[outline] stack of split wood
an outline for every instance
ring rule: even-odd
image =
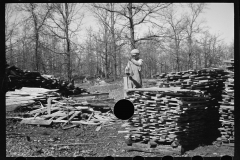
[[[8,91],[6,94],[6,111],[13,111],[19,107],[23,106],[27,106],[35,103],[38,102],[46,103],[46,101],[48,97],[52,97],[52,99],[59,99],[59,95],[60,94],[56,93],[57,89],[53,89],[35,88],[24,87],[19,90],[12,91]]]
[[[83,102],[79,103],[74,100],[70,99],[65,99],[60,101],[56,101],[49,98],[48,100],[48,104],[44,105],[40,105],[40,107],[25,114],[29,117],[27,118],[22,118],[21,124],[43,125],[47,126],[52,124],[53,123],[60,123],[62,128],[65,129],[71,128],[81,124],[94,125],[111,124],[116,120],[115,116],[111,113],[110,114],[111,110],[108,110],[110,111],[104,113],[99,111],[95,111],[87,102]],[[50,103],[55,102],[54,105]]]
[[[6,73],[7,91],[13,91],[16,89],[20,89],[23,87],[34,87],[50,89],[59,89],[58,92],[65,96],[80,94],[88,94],[87,90],[77,87],[76,88],[72,82],[71,82],[60,80],[56,78],[44,75],[42,75],[38,72],[32,71],[32,72],[24,70],[22,70],[15,66],[11,66],[7,65],[6,69]]]
[[[211,134],[215,134],[211,128],[211,125],[205,125],[210,122],[215,123],[219,122],[217,114],[210,114],[213,113],[218,113],[218,110],[215,105],[210,98],[204,96],[201,91],[184,89],[180,89],[180,87],[173,87],[165,88],[151,87],[153,88],[130,89],[127,93],[127,99],[133,102],[135,109],[134,115],[129,121],[131,127],[125,128],[131,133],[126,136],[126,138],[130,138],[133,142],[142,141],[148,142],[149,141],[154,141],[158,143],[172,143],[178,141],[182,145],[190,145],[199,144],[206,140]]]
[[[225,63],[230,64],[232,65],[228,67],[228,73],[229,71],[228,79],[223,83],[225,83],[225,87],[222,93],[222,100],[220,103],[220,107],[219,112],[221,116],[220,119],[221,123],[221,127],[219,129],[221,136],[217,140],[221,142],[225,145],[230,145],[234,144],[234,66],[234,61],[233,60],[229,61],[225,61]]]
[[[222,69],[214,68],[204,68],[206,69],[197,70],[193,70],[178,72],[172,72],[168,74],[163,74],[159,76],[161,83],[160,87],[180,87],[183,89],[191,89],[195,90],[195,89],[203,91],[205,95],[214,99],[217,101],[221,101],[221,93],[224,87],[223,81],[224,82],[227,78],[226,74],[227,75],[228,73]]]
[[[226,68],[228,71],[234,72],[234,59],[229,59],[231,60],[227,60],[223,62],[227,65]]]

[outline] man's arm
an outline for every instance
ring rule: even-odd
[[[138,66],[141,66],[143,64],[143,60],[142,59],[136,60],[133,58],[131,58],[130,61],[134,64]]]
[[[132,58],[131,61],[136,65],[141,66],[143,62],[143,60],[142,59],[136,60]]]

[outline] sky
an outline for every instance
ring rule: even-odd
[[[208,31],[212,34],[220,35],[220,38],[228,44],[232,42],[234,38],[234,4],[232,3],[207,3],[208,5],[207,9],[199,16],[198,21],[203,20],[203,18],[206,22],[202,25],[204,26],[208,26]],[[81,35],[85,37],[86,33],[85,30],[91,26],[93,30],[97,31],[97,23],[95,19],[91,14],[90,12],[84,12],[86,13],[85,17],[83,21],[82,28],[83,29],[80,34]],[[143,30],[147,31],[147,26],[145,29],[141,28],[143,32]],[[141,33],[136,30],[137,34]]]
[[[208,9],[202,14],[200,18],[204,18],[206,19],[206,23],[205,25],[209,26],[209,29],[210,33],[214,34],[218,34],[222,35],[220,37],[225,40],[226,43],[230,43],[233,41],[234,37],[234,4],[232,3],[211,3],[210,5],[209,3]]]
[[[208,31],[212,34],[220,35],[220,37],[225,43],[230,44],[234,39],[234,4],[232,3],[207,3],[207,9],[205,9],[203,14],[202,12],[198,18],[198,22],[204,19],[206,22],[202,25],[204,26],[208,26]],[[85,15],[84,20],[83,18],[81,29],[79,33],[78,31],[78,36],[77,38],[79,43],[83,42],[86,39],[87,31],[90,27],[95,31],[98,31],[99,24],[98,26],[97,21],[94,17],[93,14],[89,11],[87,7],[84,7],[80,9]],[[142,37],[142,34],[148,30],[148,29],[147,25],[141,25],[140,27],[136,28],[136,36],[138,37]],[[181,8],[179,13],[184,12],[187,8],[183,9]],[[84,5],[87,6],[86,2]]]

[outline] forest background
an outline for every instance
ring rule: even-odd
[[[16,66],[24,70],[37,71],[43,74],[49,74],[67,80],[77,80],[86,77],[95,77],[99,76],[108,79],[115,80],[124,77],[124,71],[131,49],[138,48],[144,61],[142,72],[143,78],[151,78],[156,74],[214,67],[225,68],[223,61],[234,58],[233,28],[234,8],[233,4],[218,4],[224,7],[217,9],[225,15],[230,14],[232,15],[227,17],[219,15],[215,15],[216,19],[207,20],[210,15],[214,15],[213,4],[207,3],[186,3],[182,4],[178,3],[169,4],[165,3],[70,3],[19,3],[7,4],[5,6],[5,46],[6,60],[8,64]],[[215,29],[224,27],[229,32],[219,31]],[[212,29],[213,23],[215,28]]]

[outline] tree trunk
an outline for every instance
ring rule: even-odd
[[[108,78],[108,51],[107,46],[108,48],[107,42],[105,42],[105,78]]]
[[[69,32],[68,34],[69,29],[68,26],[69,28],[68,22],[69,14],[68,16],[69,12],[68,9],[68,5],[69,4],[65,3],[65,13],[66,13],[65,17],[66,15],[65,20],[66,29],[65,31],[66,37],[67,47],[66,45],[67,49],[67,65],[68,79],[69,83],[72,79],[72,75],[71,64],[71,45],[70,47],[71,43],[70,45]]]
[[[123,75],[122,74],[122,62],[121,57],[122,59],[121,54],[121,49],[119,47],[118,58],[118,62],[119,72],[119,76]]]
[[[39,64],[38,51],[38,40],[39,36],[37,32],[37,30],[34,32],[36,32],[35,39],[36,37],[35,44],[35,51],[36,65],[36,71],[39,71]]]
[[[132,3],[129,3],[128,6],[129,17],[130,31],[130,39],[131,49],[135,49],[136,48],[135,44],[134,29],[133,19],[132,8]]]
[[[115,30],[114,26],[114,22],[115,24],[114,19],[114,12],[111,12],[111,29],[112,41],[112,45],[113,61],[113,66],[114,80],[115,82],[117,75],[117,63],[116,50],[116,46],[115,33],[114,28]],[[114,10],[114,4],[112,3],[110,3],[111,7],[111,10]]]

